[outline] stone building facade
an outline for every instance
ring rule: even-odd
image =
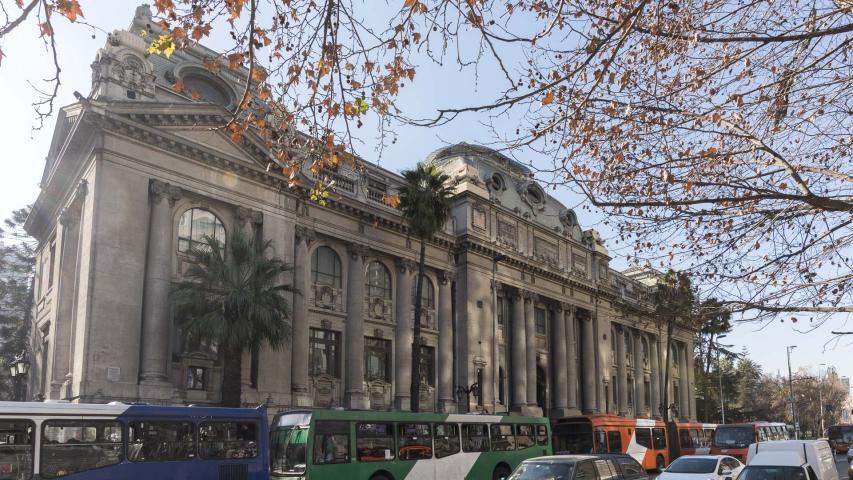
[[[39,195],[26,227],[39,241],[32,351],[35,363],[31,392],[52,399],[93,402],[116,400],[182,404],[218,402],[222,368],[215,346],[186,340],[171,312],[170,287],[186,269],[188,248],[206,234],[225,240],[229,231],[242,228],[273,242],[274,254],[295,266],[291,280],[301,293],[293,297],[291,342],[277,352],[265,347],[244,357],[243,398],[247,404],[265,403],[275,407],[344,407],[366,409],[408,409],[411,381],[418,382],[423,409],[448,412],[478,409],[554,416],[600,412],[642,417],[659,416],[662,360],[672,363],[671,405],[681,418],[695,418],[692,331],[677,327],[669,356],[648,299],[655,272],[638,270],[620,273],[609,267],[610,255],[595,230],[581,228],[574,212],[546,194],[526,167],[490,149],[464,143],[439,149],[422,160],[436,164],[457,183],[450,223],[427,244],[422,363],[419,378],[411,378],[412,316],[418,240],[410,235],[398,211],[381,201],[401,183],[401,176],[364,161],[359,171],[343,166],[331,173],[336,190],[325,207],[306,200],[304,190],[288,188],[286,178],[267,168],[270,160],[263,144],[250,136],[239,146],[217,129],[237,100],[245,72],[208,73],[202,63],[215,53],[200,46],[177,52],[169,58],[145,55],[146,42],[136,33],[151,23],[148,7],[140,7],[129,30],[113,32],[93,63],[92,90],[87,99],[60,109]],[[481,385],[481,400],[457,394],[460,386]],[[177,79],[203,99],[197,102],[171,88]],[[306,169],[303,185],[316,181]]]

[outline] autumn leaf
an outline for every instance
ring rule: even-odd
[[[211,24],[205,24],[194,27],[191,33],[191,38],[196,41],[200,41],[204,36],[209,36],[211,29]]]
[[[5,55],[2,50],[1,48],[0,50],[0,65],[2,65],[2,60],[5,56]]]
[[[383,202],[387,205],[391,207],[396,209],[400,205],[401,201],[399,194],[395,192],[389,195],[387,194],[383,196]]]
[[[354,80],[350,82],[352,83],[351,84],[352,88],[357,89],[361,88],[362,86],[363,85],[359,82]]]
[[[404,8],[411,8],[418,3],[418,0],[405,0],[404,4]]]
[[[200,94],[198,92],[194,90],[190,90],[190,95],[193,101],[197,101],[201,99],[202,98]]]
[[[551,90],[546,93],[542,100],[542,105],[548,105],[552,103],[554,99],[554,92]]]
[[[40,36],[45,37],[45,36],[50,37],[53,33],[51,25],[47,22],[41,22],[43,23],[39,23],[40,32],[41,32]]]
[[[233,20],[237,18],[241,15],[242,9],[245,3],[245,0],[225,0],[225,4],[228,11],[230,15],[230,20]]]
[[[175,50],[176,46],[171,36],[167,34],[163,34],[151,43],[147,51],[150,54],[162,54],[169,58]]]
[[[241,53],[234,53],[229,55],[228,54],[229,67],[231,70],[235,70],[241,67],[244,61],[244,55]]]
[[[173,11],[176,8],[172,0],[155,0],[154,3],[158,13],[164,13]]]
[[[175,92],[180,93],[184,91],[184,87],[183,82],[181,79],[177,79],[174,84],[173,89]]]
[[[76,21],[78,17],[84,17],[83,13],[79,4],[77,0],[57,0],[56,6],[60,14],[66,17],[69,21],[74,22]]]
[[[259,66],[255,66],[252,70],[251,75],[251,80],[261,82],[265,80],[267,76],[267,74],[264,68]]]

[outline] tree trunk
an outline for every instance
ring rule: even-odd
[[[674,320],[667,319],[667,330],[666,349],[664,357],[665,362],[664,369],[664,378],[661,397],[662,399],[662,406],[661,411],[662,419],[665,424],[669,421],[669,388],[671,362],[670,355],[672,338],[673,324]],[[659,347],[659,355],[661,350]]]
[[[426,238],[422,236],[421,241],[416,290],[413,331],[412,358],[412,366],[410,398],[411,411],[415,412],[419,412],[420,374],[420,347],[422,303],[422,297],[423,279],[425,267],[425,246]]]
[[[223,350],[223,371],[221,401],[222,407],[241,407],[241,385],[242,363],[242,349],[238,347],[225,347]]]

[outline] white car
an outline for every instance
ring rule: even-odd
[[[680,457],[671,463],[656,479],[661,480],[735,480],[744,467],[742,463],[733,457],[722,455],[691,455]]]

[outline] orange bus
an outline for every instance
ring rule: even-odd
[[[760,442],[775,440],[785,440],[789,439],[787,427],[785,423],[759,421],[753,422],[721,425],[717,427],[711,447],[711,454],[719,454],[728,455],[736,458],[742,462],[746,461],[747,452],[750,444]]]
[[[568,417],[557,420],[552,429],[554,452],[563,452],[575,454],[588,453],[625,453],[630,455],[648,470],[661,470],[681,454],[708,452],[715,425],[694,423],[670,423],[671,434],[667,435],[667,426],[661,420],[637,419],[605,414],[595,414],[587,416]],[[684,447],[680,448],[681,443],[675,439],[684,436]]]

